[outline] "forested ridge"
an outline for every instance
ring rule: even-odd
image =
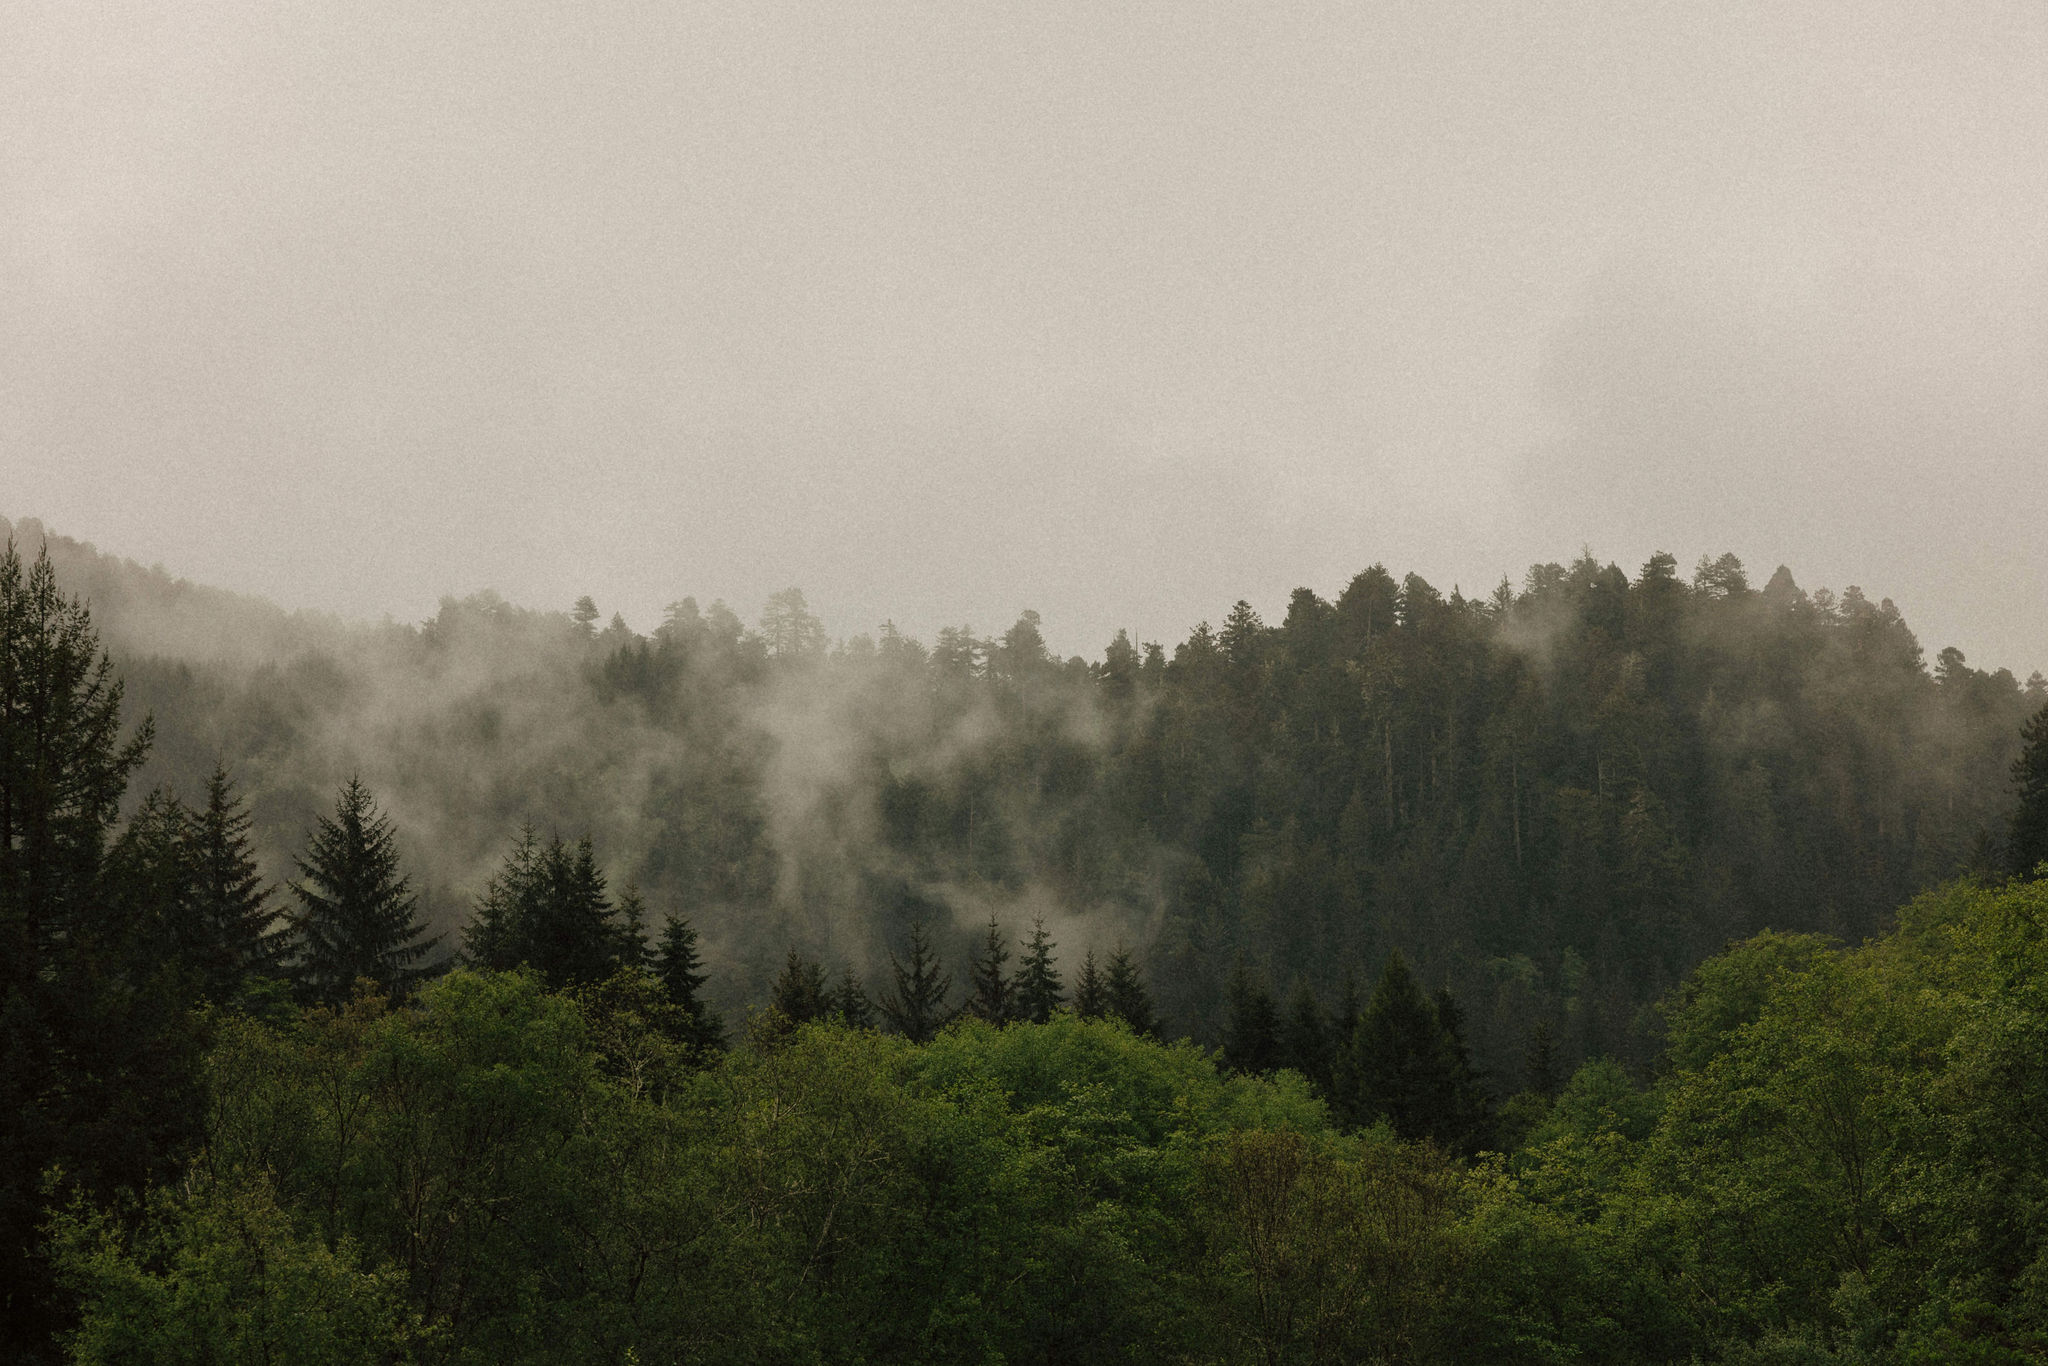
[[[1329,601],[1303,588],[1270,625],[1242,601],[1171,649],[1117,637],[1097,662],[1051,656],[1034,613],[988,639],[960,627],[924,646],[889,627],[833,643],[793,589],[748,629],[730,610],[681,599],[654,633],[473,597],[417,628],[296,619],[49,539],[52,559],[6,558],[4,706],[8,1317],[32,1352],[62,1340],[79,1359],[1080,1360],[2020,1360],[2041,1352],[2039,1135],[2041,883],[2021,881],[2048,852],[2048,684],[1923,651],[1890,603],[1749,580],[1735,559],[1545,565],[1479,599],[1369,567]]]

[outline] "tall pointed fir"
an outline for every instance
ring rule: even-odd
[[[622,963],[636,964],[646,951],[639,932],[620,917],[607,892],[605,875],[597,868],[591,841],[586,835],[572,851],[558,836],[543,845],[528,824],[480,899],[465,933],[465,955],[477,966],[500,970],[528,965],[554,989],[602,981]]]
[[[1123,1020],[1136,1035],[1157,1037],[1159,1026],[1155,1008],[1141,974],[1128,950],[1120,944],[1112,955],[1103,979],[1105,1002],[1109,1013]]]
[[[252,820],[224,765],[217,763],[208,781],[206,807],[192,815],[191,834],[200,914],[219,953],[219,974],[208,985],[224,1001],[250,976],[281,977],[289,939],[255,862],[249,832]]]
[[[1053,957],[1054,944],[1047,935],[1042,918],[1034,921],[1033,933],[1014,980],[1014,1005],[1017,1018],[1039,1024],[1046,1023],[1063,1000],[1063,984]]]
[[[838,984],[831,994],[832,1007],[837,1016],[850,1028],[858,1030],[874,1029],[876,1014],[875,1006],[868,996],[860,979],[854,974],[849,966],[843,970]]]
[[[2010,772],[2018,801],[2010,822],[2007,845],[2008,865],[2015,877],[2032,878],[2048,860],[2048,707],[2044,707],[2027,722],[2020,733],[2025,747]]]
[[[53,1335],[68,1323],[67,1299],[54,1283],[40,1228],[48,1201],[82,1190],[103,1204],[121,1187],[136,1190],[169,1174],[197,1125],[192,1100],[199,1094],[195,1032],[177,1002],[141,972],[151,961],[148,927],[122,917],[107,884],[106,853],[128,780],[148,752],[149,722],[122,739],[122,689],[82,602],[62,597],[46,549],[26,568],[10,537],[0,556],[0,1338],[21,1357],[58,1356]],[[62,1171],[60,1190],[44,1189],[45,1172]]]
[[[896,1031],[915,1043],[928,1043],[956,1014],[945,1006],[950,987],[950,976],[943,971],[932,949],[926,924],[921,917],[910,925],[907,963],[891,955],[893,987],[880,1002],[880,1011]]]
[[[993,917],[988,924],[982,949],[970,962],[970,995],[966,1008],[969,1013],[991,1024],[1002,1025],[1017,1017],[1014,984],[1003,972],[1009,955],[1005,937]]]
[[[1104,1017],[1108,1012],[1107,992],[1103,977],[1096,965],[1092,947],[1084,955],[1083,964],[1077,977],[1073,1003],[1075,1013],[1082,1019],[1096,1019]]]
[[[690,1021],[687,1042],[702,1053],[724,1048],[723,1020],[702,1000],[701,989],[709,977],[702,970],[697,944],[697,932],[684,917],[668,916],[665,921],[652,961],[652,969],[668,1000],[686,1013]]]
[[[516,967],[529,956],[528,928],[542,913],[540,904],[546,892],[544,852],[532,824],[523,825],[511,851],[488,883],[463,931],[464,956],[472,966],[502,972]]]
[[[793,945],[788,952],[784,966],[771,989],[770,1007],[791,1027],[826,1018],[832,1011],[832,1003],[822,964],[804,957]]]
[[[1294,1069],[1314,1084],[1320,1094],[1328,1096],[1333,1088],[1333,1063],[1330,1022],[1307,983],[1303,981],[1296,986],[1281,1025],[1280,1039],[1284,1065]]]
[[[1276,1005],[1270,992],[1240,960],[1234,965],[1228,989],[1223,1044],[1224,1062],[1239,1071],[1254,1074],[1269,1072],[1281,1065],[1280,1021]]]
[[[300,907],[293,918],[297,956],[293,969],[301,995],[315,1004],[338,1005],[351,997],[359,980],[367,980],[387,995],[404,996],[421,974],[420,963],[438,941],[417,918],[417,900],[400,868],[393,828],[358,777],[352,777],[340,792],[334,817],[322,817],[309,837],[307,852],[295,861],[301,877],[290,885]]]

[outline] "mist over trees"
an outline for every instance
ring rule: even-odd
[[[582,605],[562,618],[479,606],[533,653],[444,655],[394,626],[317,666],[341,682],[321,719],[416,688],[373,772],[509,782],[485,695],[593,743],[667,745],[643,775],[641,856],[523,818],[447,932],[426,924],[415,869],[434,865],[354,767],[288,841],[291,871],[273,885],[225,743],[182,801],[172,779],[143,788],[153,740],[236,724],[224,678],[260,702],[279,674],[158,663],[164,724],[136,719],[91,610],[8,544],[0,579],[0,910],[10,952],[0,1015],[0,1219],[8,1333],[94,1361],[143,1356],[441,1359],[613,1358],[635,1342],[713,1360],[773,1330],[818,1359],[977,1359],[1021,1331],[1056,1357],[1532,1359],[2026,1359],[2048,1328],[2028,1272],[2048,1242],[2026,1137],[2040,1078],[2038,827],[2048,761],[2048,684],[1980,672],[1946,649],[1930,672],[1891,605],[1798,590],[1783,570],[1760,592],[1725,555],[1683,583],[1660,555],[1634,580],[1585,558],[1477,603],[1369,568],[1331,604],[1302,589],[1277,628],[1241,603],[1173,651],[1116,640],[1100,664],[1050,658],[1032,614],[995,642],[950,630],[930,652],[892,631],[827,648],[794,589],[772,605],[786,649],[685,602],[650,640]],[[306,723],[244,750],[257,792],[305,769]],[[788,1291],[674,1319],[704,1274]],[[732,806],[751,823],[722,868],[684,838]],[[705,791],[688,717],[712,709],[726,728]],[[433,626],[496,647],[504,638],[451,603]],[[825,1206],[765,1212],[816,1178]],[[779,938],[778,971],[750,976],[750,959]],[[621,807],[541,813],[598,826]],[[724,958],[701,953],[700,922],[726,933]],[[1080,1185],[1020,1193],[1054,1166]],[[1079,1253],[1078,1282],[1033,1276]],[[679,869],[722,895],[680,896]],[[1626,1309],[1590,1311],[1620,1278]],[[415,670],[380,680],[377,650]],[[728,1036],[716,993],[746,1020]]]
[[[261,861],[280,880],[342,783],[359,771],[387,806],[431,929],[455,942],[521,826],[591,838],[604,874],[693,925],[718,1011],[764,998],[790,948],[881,983],[919,918],[960,981],[991,918],[1019,951],[1034,919],[1047,922],[1071,984],[1090,948],[1103,969],[1120,944],[1145,971],[1163,1029],[1221,1044],[1234,964],[1283,1004],[1303,993],[1332,1010],[1349,974],[1371,983],[1398,949],[1427,988],[1453,991],[1482,1071],[1518,1075],[1532,1028],[1543,1026],[1564,1068],[1599,1052],[1642,1061],[1656,1045],[1646,1006],[1722,943],[1768,928],[1862,938],[1912,893],[1962,869],[2005,867],[2021,726],[2048,693],[1944,649],[1931,663],[1896,609],[1857,590],[1804,592],[1782,568],[1758,588],[1731,555],[1701,562],[1688,578],[1663,554],[1630,575],[1585,555],[1472,599],[1374,565],[1329,598],[1298,589],[1273,624],[1241,601],[1170,647],[1115,638],[1096,662],[1050,656],[1035,612],[994,637],[949,627],[928,646],[888,626],[832,644],[796,589],[767,604],[757,631],[724,606],[680,599],[645,637],[590,611],[532,612],[487,595],[453,602],[422,626],[347,627],[180,585],[53,537],[53,555],[93,591],[96,615],[122,655],[128,715],[153,714],[159,737],[136,787],[197,791],[223,761],[247,792]],[[194,650],[170,653],[166,622],[190,619]]]

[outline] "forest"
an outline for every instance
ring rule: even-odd
[[[645,637],[585,599],[562,613],[454,599],[420,627],[321,620],[171,579],[19,523],[0,562],[0,914],[7,939],[0,1069],[0,1295],[24,1361],[2023,1361],[2047,1354],[2048,1114],[2048,683],[1925,653],[1893,605],[1704,557],[1688,579],[1661,553],[1631,576],[1586,554],[1474,599],[1372,565],[1329,599],[1299,588],[1275,625],[1242,601],[1171,648],[1117,636],[1097,661],[1052,656],[1033,611],[996,637],[948,628],[928,646],[888,626],[834,641],[792,588],[748,627],[728,607],[681,598]]]

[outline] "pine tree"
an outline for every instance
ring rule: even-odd
[[[1019,1019],[1041,1024],[1048,1022],[1063,1000],[1063,984],[1055,965],[1053,954],[1054,945],[1046,933],[1042,918],[1034,921],[1033,935],[1014,981],[1016,1013]]]
[[[621,919],[610,899],[589,838],[583,837],[573,851],[557,837],[542,845],[530,825],[522,828],[519,839],[478,903],[465,933],[465,955],[478,966],[502,971],[524,965],[536,970],[550,987],[557,989],[601,981],[622,964],[632,964],[645,954],[642,931]],[[635,893],[636,913],[645,916]]]
[[[1015,986],[1002,972],[1010,954],[996,920],[990,919],[981,953],[970,961],[970,995],[966,1008],[968,1012],[991,1024],[1002,1025],[1016,1017]]]
[[[930,946],[926,923],[920,918],[912,923],[909,933],[909,961],[907,965],[892,954],[893,989],[880,1003],[880,1010],[896,1031],[915,1043],[928,1043],[955,1014],[947,1009],[944,1001],[950,989],[950,976],[944,973]]]
[[[54,1285],[40,1230],[48,1202],[81,1190],[102,1204],[120,1187],[137,1190],[170,1174],[197,1129],[198,1032],[178,999],[149,968],[160,946],[150,943],[153,926],[127,915],[110,882],[107,851],[128,780],[147,752],[152,731],[146,720],[126,743],[121,738],[122,689],[82,602],[62,598],[46,548],[26,571],[11,537],[0,557],[0,1337],[19,1357],[54,1349],[54,1334],[67,1323],[67,1301]],[[49,1171],[62,1171],[62,1191],[42,1187]]]
[[[1123,1020],[1136,1035],[1157,1036],[1158,1022],[1150,995],[1127,949],[1120,944],[1113,954],[1103,978],[1103,990],[1106,1012]]]
[[[252,852],[250,816],[224,765],[217,762],[208,782],[206,807],[192,815],[192,834],[201,914],[222,954],[225,975],[212,984],[223,1001],[249,976],[281,976],[290,940],[279,911],[271,905],[272,892],[263,882]]]
[[[2007,842],[2007,864],[2015,877],[2034,877],[2048,859],[2048,705],[2044,707],[2027,722],[2021,733],[2025,747],[2012,766],[2012,782],[2019,800],[2012,815]]]
[[[533,826],[524,824],[512,850],[488,884],[463,932],[465,957],[475,967],[505,972],[516,967],[529,956],[528,927],[542,914],[541,903],[546,891],[544,852]]]
[[[1440,1029],[1444,1091],[1433,1136],[1453,1150],[1468,1153],[1482,1146],[1489,1134],[1492,1122],[1490,1103],[1481,1075],[1474,1067],[1465,1034],[1463,1011],[1446,985],[1434,993],[1433,1002]]]
[[[615,910],[615,944],[613,956],[619,967],[645,971],[650,967],[652,960],[647,938],[647,912],[645,901],[636,884],[629,881],[621,891]]]
[[[150,791],[108,853],[106,865],[107,892],[115,910],[149,951],[157,966],[180,976],[176,990],[189,1000],[209,996],[216,1001],[226,999],[208,989],[223,973],[219,954],[202,916],[198,871],[191,836],[192,815],[167,786]]]
[[[1084,961],[1078,977],[1073,1003],[1076,1014],[1083,1019],[1102,1019],[1108,1012],[1106,985],[1095,964],[1093,952],[1091,947],[1084,956]]]
[[[307,853],[295,861],[301,877],[290,886],[301,906],[293,920],[296,950],[294,972],[301,995],[314,1003],[337,1006],[350,998],[359,979],[367,979],[388,996],[404,996],[421,973],[417,965],[437,941],[416,918],[417,902],[407,878],[400,873],[394,831],[358,777],[352,777],[339,793],[335,816],[322,818],[309,837]]]
[[[1354,1073],[1358,1088],[1355,1118],[1363,1123],[1385,1118],[1400,1135],[1408,1138],[1441,1137],[1456,1126],[1445,1032],[1437,1009],[1422,993],[1404,959],[1397,951],[1389,956],[1380,982],[1360,1019],[1354,1045]]]
[[[669,1002],[686,1012],[690,1021],[687,1041],[701,1052],[717,1051],[724,1047],[723,1020],[702,1000],[701,989],[709,977],[701,970],[696,931],[686,919],[670,915],[665,919],[661,936],[652,960],[652,970]]]
[[[1277,1009],[1270,993],[1262,983],[1256,981],[1240,959],[1234,966],[1228,989],[1223,1048],[1224,1061],[1238,1071],[1250,1074],[1268,1073],[1280,1065],[1280,1024]]]
[[[784,967],[771,989],[771,1005],[792,1027],[824,1018],[831,1013],[832,1004],[821,963],[805,959],[793,945],[789,950]]]
[[[842,971],[840,980],[831,997],[833,1011],[850,1029],[867,1030],[874,1028],[876,1011],[860,980],[849,967]]]
[[[1331,1092],[1333,1082],[1331,1033],[1328,1019],[1305,980],[1295,987],[1281,1030],[1281,1050],[1285,1064],[1302,1074],[1326,1096]]]

